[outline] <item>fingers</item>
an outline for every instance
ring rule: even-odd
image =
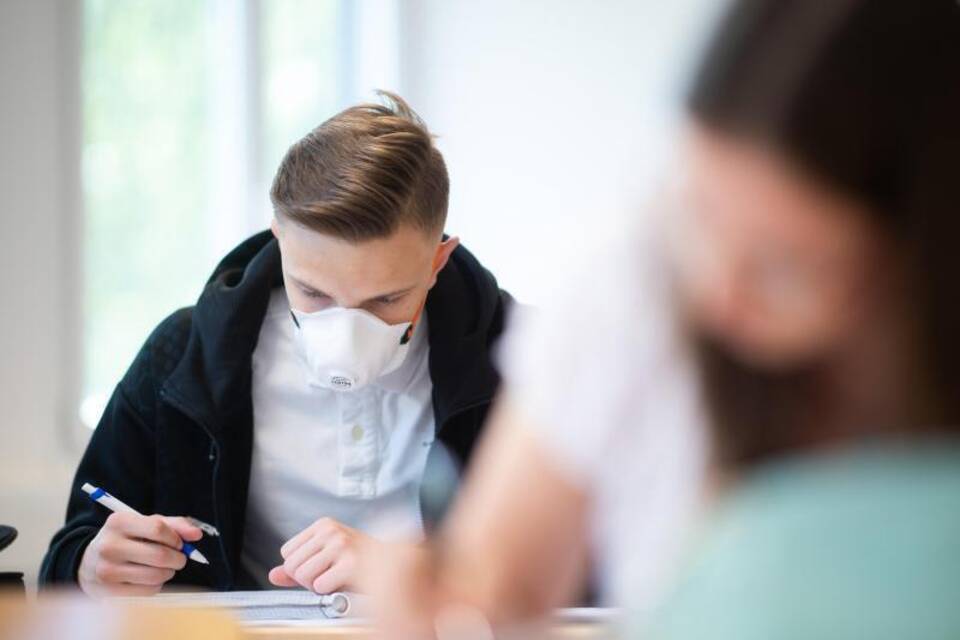
[[[202,537],[202,531],[184,518],[154,515],[146,516],[134,513],[113,513],[85,550],[77,570],[77,578],[81,588],[90,595],[150,595],[157,592],[163,584],[172,579],[177,571],[185,567],[188,558],[182,552],[183,540],[195,541]]]
[[[272,568],[268,575],[269,580],[273,585],[283,587],[295,587],[300,586],[298,582],[286,573],[282,566]]]
[[[101,554],[105,559],[118,563],[129,562],[155,568],[174,570],[180,570],[186,565],[187,559],[183,553],[164,545],[135,539],[121,538],[102,548]]]
[[[272,584],[283,587],[293,587],[300,586],[314,591],[321,594],[331,593],[343,588],[348,584],[352,571],[353,559],[348,556],[338,557],[332,549],[325,549],[317,555],[309,559],[295,571],[295,576],[291,576],[281,565],[270,570],[268,577]]]
[[[285,570],[297,583],[308,589],[313,589],[314,581],[321,575],[330,569],[333,564],[337,561],[342,550],[333,545],[328,545],[321,549],[318,553],[307,559],[292,572]]]
[[[159,543],[174,549],[180,549],[183,543],[178,533],[166,523],[162,517],[157,515],[147,516],[136,514],[118,512],[110,515],[107,520],[106,526],[122,533],[127,537],[134,537]]]
[[[312,531],[313,525],[312,525],[299,533],[282,545],[280,551],[281,557],[285,559],[292,553],[298,549],[301,545],[312,537]]]
[[[193,542],[199,540],[203,537],[203,533],[200,528],[194,525],[186,517],[179,517],[163,516],[162,520],[184,540]]]
[[[306,542],[312,538],[316,522],[299,533],[282,545],[280,552],[281,556],[285,559]]]
[[[345,558],[343,561],[338,561],[327,570],[315,578],[312,582],[310,588],[317,593],[322,594],[329,594],[346,587],[352,572],[351,561]]]
[[[155,595],[161,590],[162,585],[144,585],[124,583],[105,583],[97,593],[90,595],[96,595],[114,597],[143,597]]]
[[[348,584],[356,563],[354,557],[366,539],[363,535],[328,518],[321,518],[292,538],[280,548],[284,563],[270,571],[268,578],[272,584],[279,586],[299,586],[322,593],[328,593]]]
[[[281,556],[285,559],[302,545],[316,534],[329,533],[336,529],[338,523],[332,519],[324,517],[319,519],[295,536],[286,542],[281,548]]]
[[[314,580],[322,573],[328,570],[347,546],[347,536],[341,525],[329,518],[321,518],[285,543],[281,549],[281,555],[284,559],[283,564],[271,571],[271,581],[279,586],[301,586],[307,589],[312,589]]]
[[[140,565],[131,563],[101,562],[96,569],[96,577],[101,583],[110,584],[125,584],[160,587],[174,576],[175,570]]]
[[[327,541],[323,538],[318,536],[310,539],[298,548],[284,560],[282,566],[289,576],[294,577],[297,569],[305,562],[319,552],[324,546]]]

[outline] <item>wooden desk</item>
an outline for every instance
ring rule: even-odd
[[[96,602],[75,593],[43,598],[38,602],[0,596],[0,640],[56,640],[77,636],[77,629],[84,631],[81,636],[108,640],[368,640],[374,638],[390,640],[389,634],[382,634],[367,624],[310,624],[282,626],[258,626],[244,625],[224,611],[209,609],[177,609],[148,606],[127,606],[114,602]],[[611,624],[599,622],[564,621],[555,623],[496,630],[497,640],[599,640],[614,637]]]
[[[249,640],[369,640],[373,638],[389,638],[389,636],[377,635],[372,627],[363,625],[335,627],[244,627],[244,633]],[[523,639],[548,640],[603,640],[614,637],[614,631],[610,625],[586,623],[563,623],[556,625],[543,627],[498,631],[496,635],[498,639],[518,640]]]
[[[251,640],[352,640],[369,639],[374,637],[374,629],[368,626],[358,625],[360,626],[327,627],[247,627],[243,629],[245,636]]]

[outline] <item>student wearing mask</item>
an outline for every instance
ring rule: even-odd
[[[41,569],[40,585],[77,584],[89,594],[150,594],[168,582],[220,589],[278,586],[327,591],[358,587],[355,570],[359,558],[386,539],[418,539],[440,516],[444,505],[438,495],[420,496],[432,471],[468,461],[499,379],[488,354],[500,335],[510,298],[458,240],[444,235],[449,183],[445,164],[422,120],[397,96],[383,94],[385,104],[355,106],[329,119],[291,147],[279,166],[270,195],[276,213],[270,230],[251,237],[226,256],[209,279],[196,305],[174,313],[156,328],[117,387],[79,465],[70,494],[65,525],[52,540]],[[81,491],[84,482],[104,489],[145,515],[110,514]],[[191,542],[209,561],[209,566],[185,561],[181,541]],[[220,535],[204,535],[196,521],[212,525]]]
[[[951,0],[905,3],[864,0],[813,3],[802,0],[739,0],[718,32],[690,93],[684,177],[673,206],[658,208],[652,244],[632,235],[627,250],[609,255],[575,291],[590,291],[590,314],[582,313],[582,298],[570,302],[565,324],[528,322],[510,342],[505,390],[482,450],[432,555],[400,549],[382,559],[383,617],[392,629],[430,633],[437,618],[469,606],[495,623],[539,615],[574,594],[588,556],[598,557],[606,601],[636,608],[648,617],[650,638],[949,637],[960,628],[954,597],[960,590],[958,431],[960,427],[960,302],[956,282],[960,228],[956,184],[960,141],[960,6]],[[702,507],[732,496],[677,590],[669,588]],[[790,456],[811,456],[806,462],[784,463]]]

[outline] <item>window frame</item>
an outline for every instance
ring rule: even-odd
[[[215,29],[211,48],[217,68],[229,70],[214,80],[214,156],[225,161],[212,178],[212,216],[204,223],[213,230],[240,223],[241,235],[248,235],[264,227],[263,208],[268,187],[261,178],[263,117],[262,38],[259,19],[269,0],[206,0]],[[83,57],[85,50],[83,38],[84,2],[66,3],[63,9],[63,99],[64,181],[67,197],[64,208],[64,241],[63,279],[67,296],[63,325],[62,410],[62,439],[73,453],[83,449],[99,419],[84,422],[80,413],[85,400],[85,310],[84,235],[86,215],[83,185]],[[402,57],[400,31],[405,5],[401,0],[338,0],[340,63],[336,88],[338,109],[371,97],[373,87],[402,91],[401,79]],[[236,238],[211,232],[216,244],[211,250],[221,256],[234,246]],[[237,191],[237,183],[247,186]],[[206,275],[197,274],[198,282]]]

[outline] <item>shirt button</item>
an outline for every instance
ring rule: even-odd
[[[352,438],[355,442],[359,442],[363,437],[364,433],[364,429],[359,425],[354,425],[351,430],[351,434]]]

